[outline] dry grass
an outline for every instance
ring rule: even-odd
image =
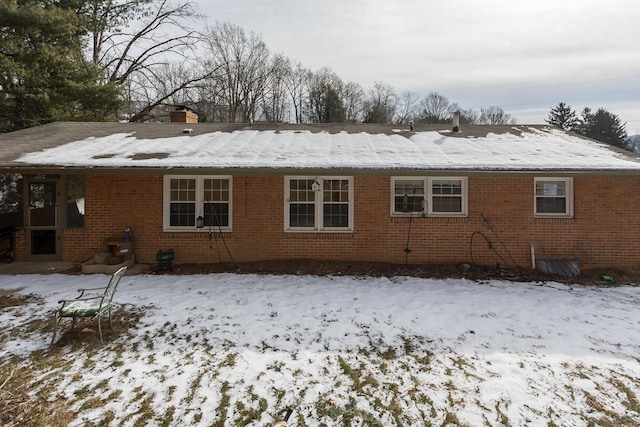
[[[145,309],[126,306],[114,312],[114,327],[103,329],[105,342],[99,342],[94,321],[82,321],[72,331],[66,322],[52,351],[36,351],[26,358],[2,361],[0,365],[0,424],[4,427],[31,426],[65,426],[88,412],[97,413],[90,425],[101,426],[129,424],[170,426],[178,419],[196,424],[203,418],[202,401],[207,394],[216,396],[213,425],[219,426],[255,424],[267,413],[276,421],[287,404],[283,388],[271,389],[271,403],[253,386],[233,384],[223,379],[211,385],[212,380],[237,367],[240,362],[239,350],[228,342],[197,344],[199,353],[204,356],[195,376],[189,377],[187,392],[182,391],[180,402],[176,400],[177,391],[168,373],[160,383],[167,383],[166,390],[150,390],[140,385],[133,389],[133,397],[126,397],[133,408],[127,414],[117,414],[108,407],[108,402],[123,398],[123,389],[104,380],[88,385],[84,377],[96,374],[96,360],[100,359],[124,379],[132,373],[127,364],[132,360],[153,365],[157,348],[173,348],[182,355],[176,371],[194,364],[193,349],[180,349],[187,339],[176,335],[175,324],[149,325],[144,333],[135,333]],[[415,425],[416,421],[408,415],[407,406],[418,409],[424,426],[466,426],[460,415],[469,404],[484,412],[487,425],[518,425],[510,416],[510,401],[500,400],[492,407],[481,407],[469,390],[484,380],[477,372],[477,364],[465,355],[439,355],[428,352],[429,344],[419,337],[402,338],[402,346],[393,348],[379,339],[373,340],[368,348],[327,357],[325,370],[340,373],[331,379],[333,395],[317,395],[295,408],[295,426],[318,425],[318,419],[338,425],[394,426]],[[585,406],[583,420],[586,425],[617,426],[633,425],[640,417],[639,381],[622,373],[567,363],[562,367],[567,377],[588,380],[596,384],[596,393],[569,386],[569,401],[581,401]],[[10,330],[0,331],[0,341],[15,334],[38,334],[48,336],[51,332],[51,318],[35,318]],[[310,389],[313,385],[300,368],[293,370],[284,362],[273,362],[261,375],[288,375]],[[42,304],[41,298],[33,295],[21,296],[0,296],[0,307],[8,309]],[[558,415],[550,407],[547,417],[549,426],[558,425]],[[446,397],[435,403],[431,390],[443,389]],[[620,403],[625,412],[611,408],[613,401]],[[353,396],[368,403],[366,408],[356,402]],[[302,388],[298,397],[303,400],[307,388]],[[380,422],[383,413],[387,422]],[[72,392],[63,395],[61,389]]]

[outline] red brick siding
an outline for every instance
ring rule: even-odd
[[[316,259],[367,260],[404,263],[409,235],[409,263],[437,263],[474,261],[482,264],[511,263],[513,259],[519,266],[530,267],[530,245],[533,244],[538,257],[577,256],[583,267],[636,267],[640,262],[640,251],[636,242],[640,228],[640,215],[635,206],[638,196],[637,178],[613,177],[574,177],[574,219],[538,219],[534,217],[534,176],[469,176],[468,181],[468,218],[391,218],[390,213],[390,177],[354,177],[354,233],[284,233],[284,176],[238,176],[233,178],[233,233],[224,233],[224,242],[215,230],[210,242],[208,230],[183,233],[175,232],[166,233],[162,231],[163,176],[103,176],[91,175],[86,177],[86,225],[84,230],[68,230],[64,232],[63,255],[66,260],[81,261],[92,257],[95,252],[101,250],[103,240],[110,236],[123,236],[125,227],[131,225],[134,231],[134,250],[137,260],[144,263],[153,263],[158,249],[175,249],[175,263],[231,261],[226,247],[237,262],[273,259],[311,258]],[[493,243],[491,250],[485,237]]]

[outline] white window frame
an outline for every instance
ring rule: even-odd
[[[534,177],[534,186],[533,190],[534,196],[534,216],[537,218],[572,218],[574,215],[574,205],[573,198],[574,200],[573,177]],[[561,213],[550,213],[538,212],[537,205],[537,201],[539,197],[544,197],[546,196],[537,194],[538,182],[547,182],[551,184],[554,182],[565,182],[565,186],[566,194],[563,196],[561,195],[549,194],[548,197],[564,197],[566,199],[565,208],[565,212]]]
[[[194,179],[196,184],[195,191],[195,210],[194,225],[198,216],[204,216],[204,207],[205,203],[204,196],[204,181],[207,179],[224,179],[228,180],[229,186],[229,198],[228,202],[229,208],[229,222],[227,226],[215,227],[216,231],[221,231],[228,232],[232,231],[233,205],[233,181],[232,176],[226,175],[165,175],[163,178],[163,230],[166,232],[184,232],[209,231],[208,225],[201,229],[196,228],[196,226],[170,226],[171,186],[171,180],[176,179]]]
[[[393,217],[414,217],[418,216],[433,217],[468,217],[468,178],[459,176],[396,176],[391,178],[390,185],[390,215]],[[421,212],[399,212],[395,210],[395,182],[399,180],[414,180],[423,182],[424,193],[423,208]],[[433,198],[434,197],[432,185],[434,181],[448,181],[446,180],[460,181],[461,185],[461,212],[433,212]]]
[[[285,176],[284,195],[284,228],[285,232],[311,232],[350,233],[354,231],[354,181],[352,176]],[[344,180],[348,181],[348,203],[348,227],[323,227],[323,214],[325,202],[323,196],[325,182],[333,180]],[[313,188],[315,193],[314,208],[314,227],[290,227],[290,189],[292,180],[314,180]]]

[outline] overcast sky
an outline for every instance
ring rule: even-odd
[[[369,89],[377,81],[391,85],[398,94],[408,89],[423,96],[433,90],[466,108],[478,109],[496,104],[518,119],[518,124],[543,123],[550,109],[562,101],[578,112],[584,107],[605,108],[626,122],[628,134],[640,134],[640,2],[636,0],[486,0],[248,0],[195,0],[209,22],[228,22],[260,35],[272,53],[280,53],[313,71],[328,66],[345,81],[354,81]]]

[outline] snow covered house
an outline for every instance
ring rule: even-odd
[[[131,226],[136,261],[155,264],[158,250],[174,249],[176,263],[242,262],[279,259],[357,260],[408,264],[470,263],[532,266],[532,257],[576,257],[583,267],[640,267],[640,160],[631,153],[545,126],[462,126],[456,133],[451,126],[313,125],[262,125],[187,123],[69,123],[65,121],[0,135],[0,226],[15,226],[15,259],[85,261],[104,249],[106,238],[122,235]]]

